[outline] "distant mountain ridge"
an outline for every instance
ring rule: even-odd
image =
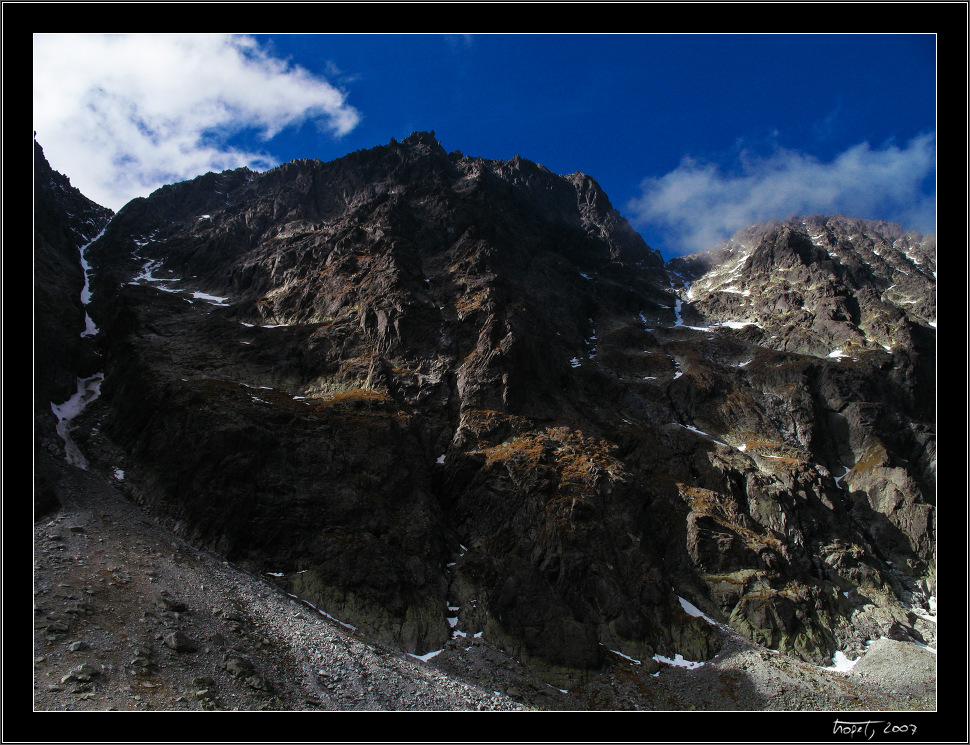
[[[431,132],[326,162],[301,159],[260,174],[242,168],[167,186],[125,205],[90,249],[92,301],[105,377],[101,397],[87,415],[122,455],[88,454],[95,468],[124,468],[126,493],[196,542],[255,570],[279,573],[281,586],[379,638],[421,655],[466,634],[483,634],[555,682],[569,686],[611,663],[611,649],[657,667],[656,658],[710,659],[719,649],[717,627],[684,611],[681,598],[766,646],[819,663],[881,636],[932,642],[936,628],[922,617],[935,590],[935,239],[873,221],[813,216],[754,226],[706,252],[666,262],[644,243],[588,175],[559,176],[528,160],[494,161],[445,152]]]
[[[800,217],[748,226],[730,239],[706,251],[668,262],[684,301],[684,316],[697,326],[712,323],[743,324],[750,338],[762,346],[816,356],[838,358],[889,352],[895,355],[892,375],[911,377],[902,387],[919,398],[920,416],[931,419],[935,400],[935,369],[914,361],[913,352],[918,350],[921,361],[934,355],[936,319],[936,239],[885,221],[869,221],[837,215]]]
[[[851,325],[839,332],[854,348],[891,347],[910,324],[936,327],[936,237],[904,230],[898,224],[854,219],[838,215],[830,217],[814,216],[749,226],[727,241],[703,252],[669,262],[691,283],[687,299],[698,314],[712,313],[719,318],[765,320],[775,312],[794,313],[789,320],[790,327],[815,327],[822,319]],[[774,346],[801,351],[786,335],[786,343]]]

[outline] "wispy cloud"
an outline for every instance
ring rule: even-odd
[[[446,34],[445,38],[453,51],[472,48],[474,35],[472,34]]]
[[[116,210],[134,196],[143,196],[163,184],[192,177],[208,171],[247,166],[258,169],[277,164],[267,153],[228,144],[231,136],[250,131],[265,143],[284,129],[312,120],[323,133],[338,137],[351,131],[361,118],[342,91],[307,70],[267,54],[250,37],[210,34],[192,35],[168,34],[104,35],[37,34],[33,40],[33,117],[38,139],[55,168],[66,173],[87,196]]]
[[[918,136],[902,147],[892,144],[874,150],[867,142],[852,146],[827,163],[804,153],[778,148],[768,157],[739,156],[736,170],[725,174],[718,165],[687,157],[671,173],[641,182],[642,195],[627,205],[633,223],[639,227],[653,225],[666,231],[668,252],[684,254],[714,245],[750,223],[802,214],[842,213],[857,217],[898,221],[905,227],[926,232],[935,231],[936,189],[927,195],[924,183],[935,174],[936,133]]]

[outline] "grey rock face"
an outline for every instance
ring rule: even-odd
[[[649,662],[657,656],[711,659],[719,639],[709,622],[685,611],[684,601],[766,645],[815,661],[863,641],[854,626],[919,634],[907,608],[925,601],[935,577],[935,424],[925,383],[933,379],[935,243],[930,238],[860,221],[821,217],[750,229],[738,244],[665,265],[613,208],[594,180],[579,173],[563,178],[528,160],[493,161],[445,152],[430,133],[326,162],[297,160],[260,175],[241,169],[166,187],[122,209],[92,248],[94,313],[104,356],[104,431],[123,451],[126,492],[194,542],[274,578],[285,590],[366,633],[419,655],[478,632],[556,681],[572,685],[607,663],[610,651]]]
[[[835,216],[813,216],[750,226],[727,241],[704,252],[672,261],[685,287],[686,314],[700,325],[730,322],[760,330],[759,343],[777,349],[824,357],[835,353],[848,358],[881,350],[894,354],[924,346],[936,324],[936,240],[894,224]]]

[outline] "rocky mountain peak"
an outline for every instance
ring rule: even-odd
[[[936,263],[935,236],[925,236],[890,223],[854,219],[838,216],[797,217],[747,227],[728,240],[708,250],[670,262],[671,268],[683,278],[684,313],[698,326],[714,319],[760,328],[765,345],[819,356],[889,351],[914,334],[928,338],[936,324]]]
[[[401,145],[407,147],[423,152],[440,153],[444,154],[445,152],[441,144],[437,139],[434,130],[427,132],[416,131],[401,141]]]

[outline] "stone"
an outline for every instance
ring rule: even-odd
[[[47,636],[58,636],[69,632],[69,627],[65,622],[59,621],[52,621],[46,625],[45,632]]]
[[[253,689],[265,692],[273,692],[273,686],[263,677],[259,675],[253,675],[246,678],[245,681],[248,686]]]
[[[181,613],[188,611],[188,606],[182,601],[172,598],[167,592],[163,592],[160,597],[160,606],[172,612]]]
[[[184,653],[197,651],[198,647],[197,643],[180,630],[175,630],[163,635],[162,640],[166,646],[178,652]]]
[[[71,669],[69,673],[61,678],[61,683],[74,682],[86,683],[90,681],[101,674],[100,670],[87,663],[84,663]]]
[[[236,677],[241,677],[250,673],[254,668],[253,664],[248,660],[242,657],[236,656],[231,656],[224,662],[226,670]]]

